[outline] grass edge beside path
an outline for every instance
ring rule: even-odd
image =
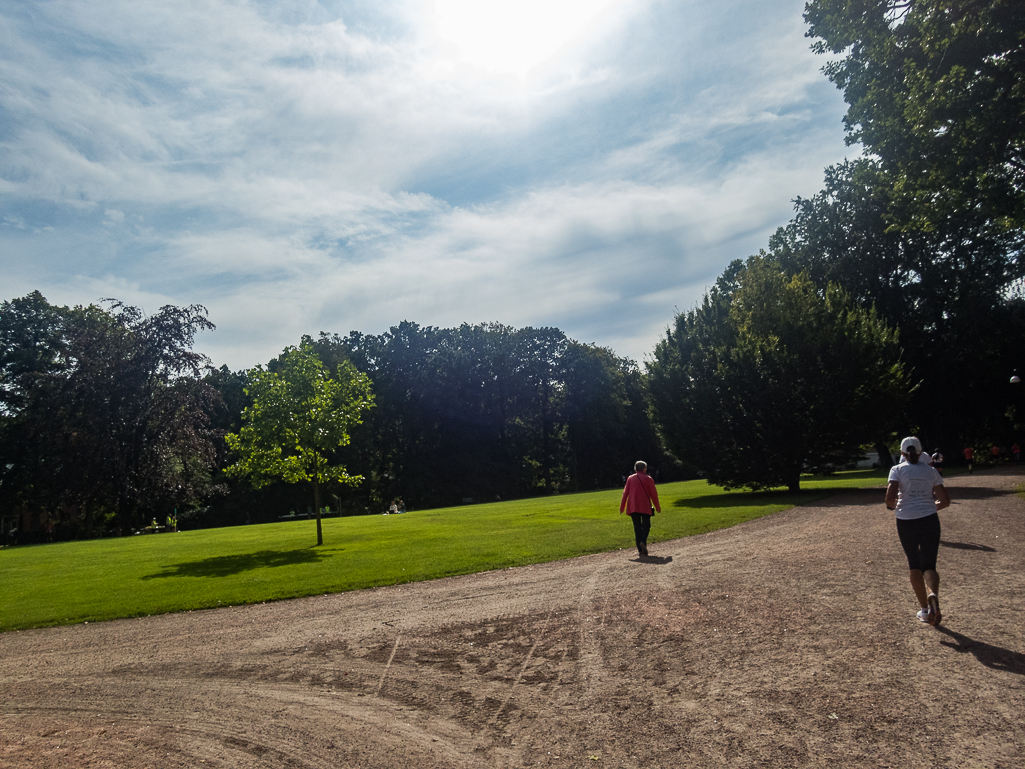
[[[551,561],[634,547],[630,519],[618,514],[621,489],[412,512],[397,516],[367,516],[324,519],[324,546],[316,546],[315,521],[300,521],[0,549],[0,579],[4,589],[0,608],[0,632],[264,602],[440,578]],[[663,512],[654,518],[650,544],[717,530],[819,500],[846,489],[886,485],[882,471],[860,471],[803,479],[801,493],[724,491],[701,480],[659,485]]]

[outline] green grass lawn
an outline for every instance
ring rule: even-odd
[[[323,520],[324,546],[317,546],[314,520],[76,542],[0,549],[0,631],[122,618],[345,591],[556,560],[634,546],[630,519],[617,513],[621,491],[615,490],[413,512],[404,515],[333,518]],[[659,486],[663,512],[654,518],[650,543],[719,529],[823,498],[841,488],[885,485],[885,476],[877,470],[802,479],[803,492],[725,492],[700,480]]]

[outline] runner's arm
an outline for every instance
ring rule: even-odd
[[[887,509],[894,510],[896,506],[898,498],[899,484],[897,481],[889,481],[885,497],[885,502]]]

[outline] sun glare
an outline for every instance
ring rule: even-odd
[[[483,70],[524,76],[572,45],[600,32],[611,17],[628,0],[433,0],[434,32],[444,48],[444,55],[462,64]]]

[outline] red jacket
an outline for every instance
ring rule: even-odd
[[[654,481],[645,473],[638,472],[630,476],[627,480],[624,490],[619,513],[627,512],[632,513],[636,512],[650,515],[652,506],[661,513],[660,505]]]

